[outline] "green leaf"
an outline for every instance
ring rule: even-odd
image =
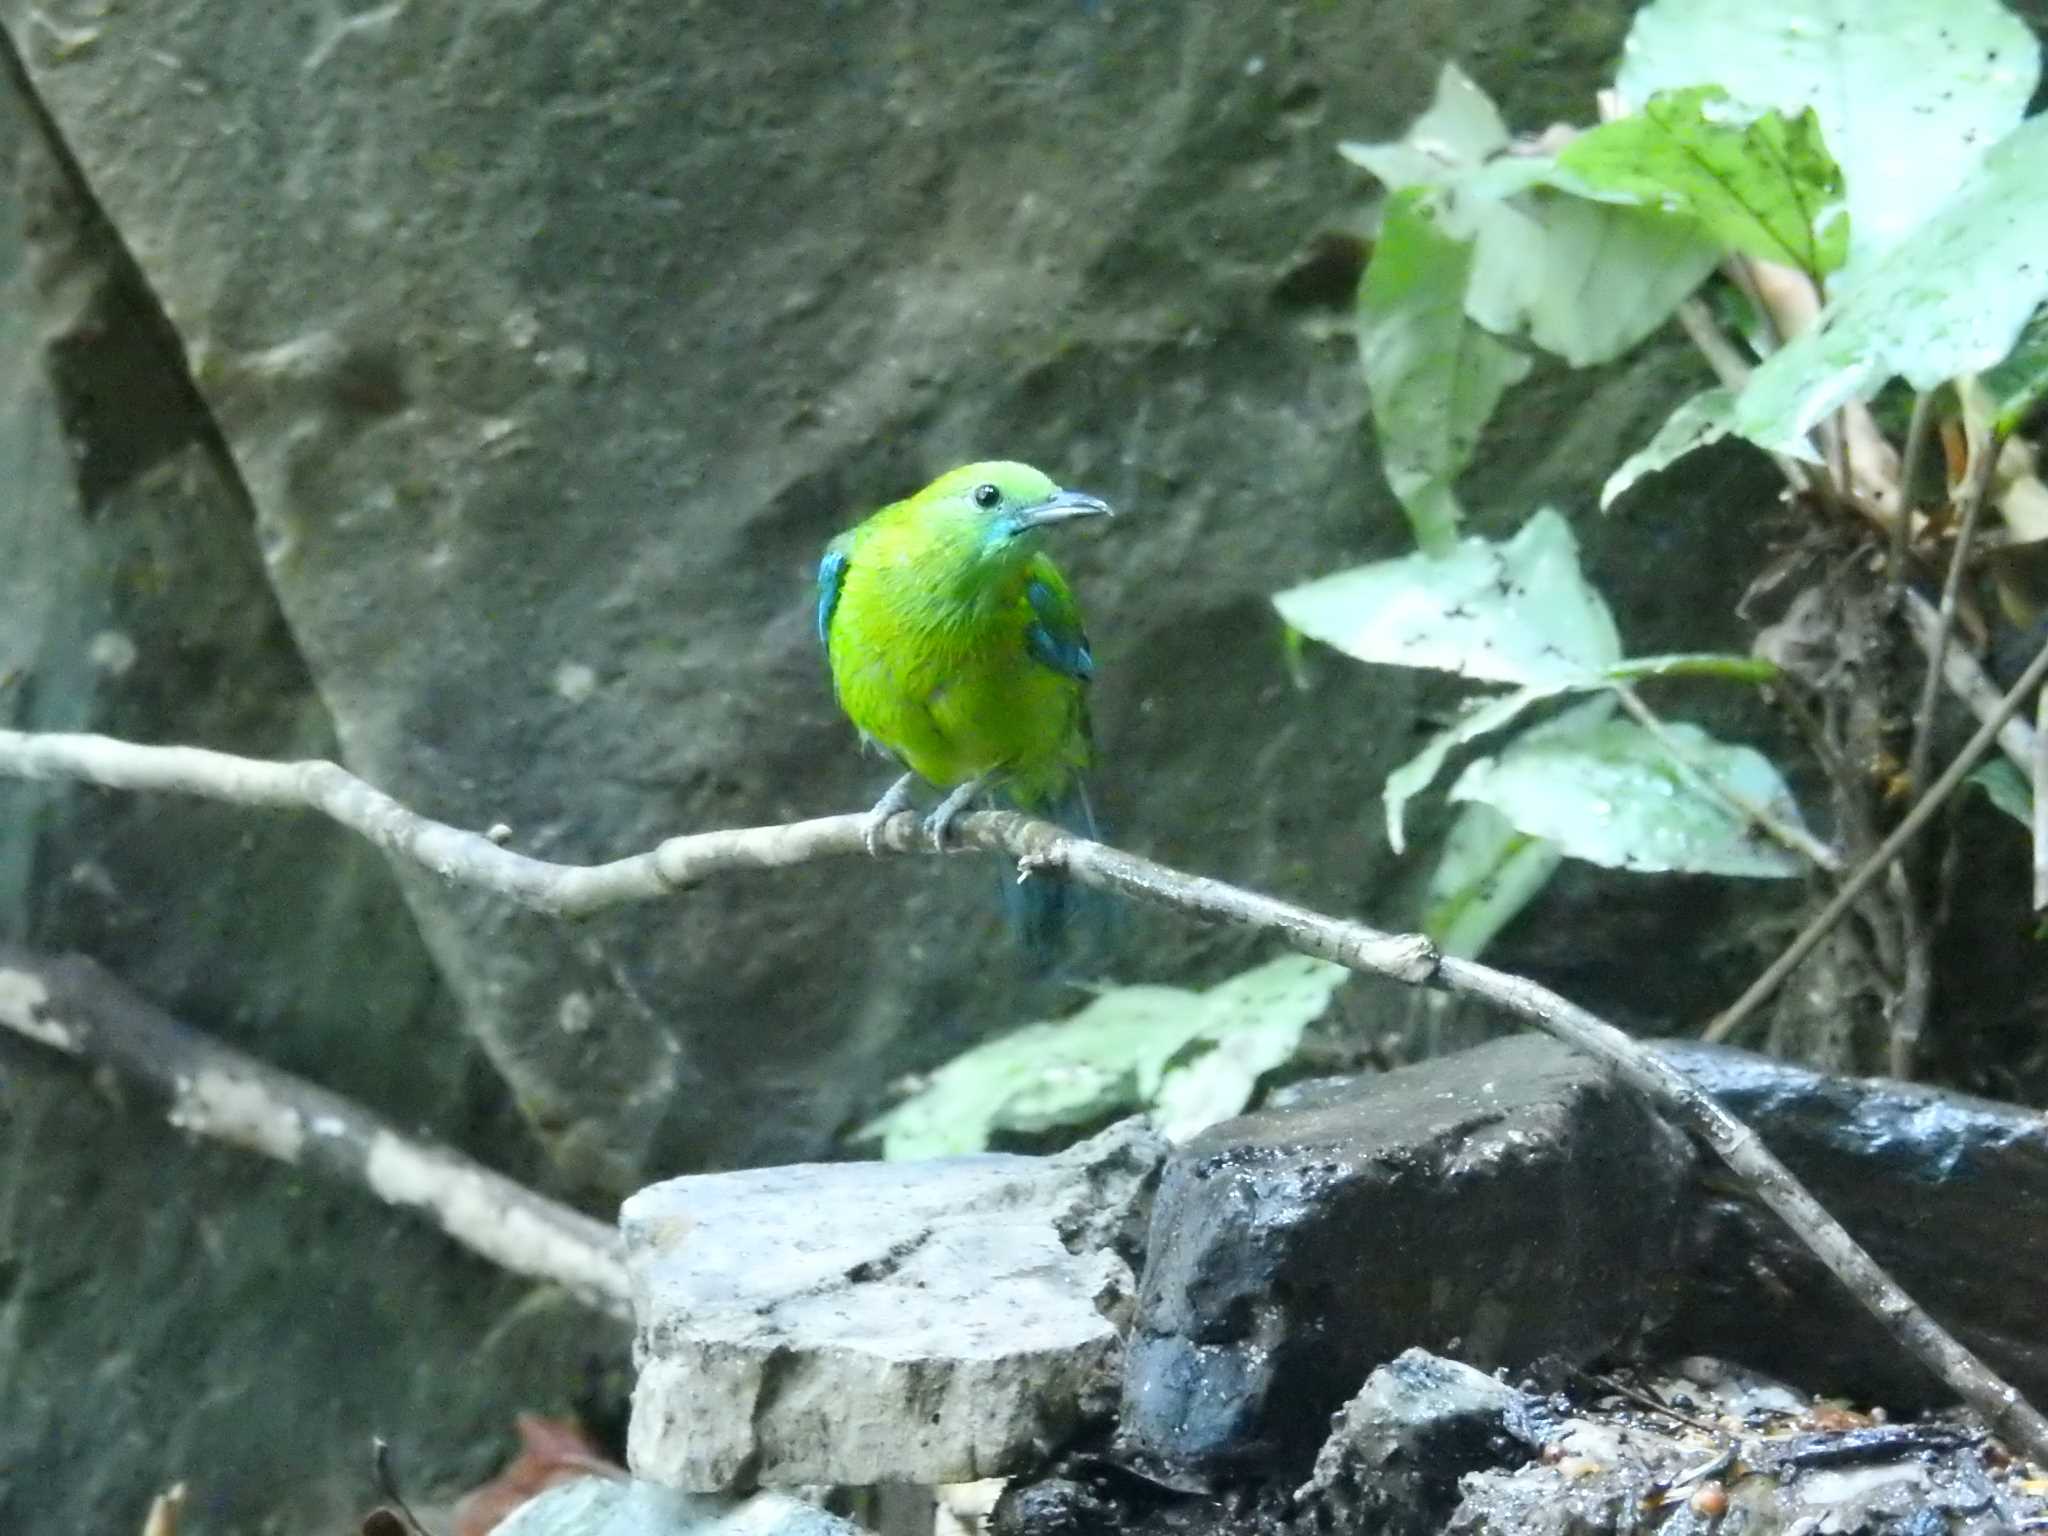
[[[1654,210],[1590,201],[1542,186],[1498,202],[1470,195],[1447,215],[1446,227],[1456,232],[1462,214],[1476,230],[1476,253],[1466,301],[1467,314],[1489,331],[1522,336],[1577,368],[1609,361],[1627,352],[1655,330],[1713,269],[1720,250],[1691,220]]]
[[[1399,192],[1388,207],[1374,255],[1360,286],[1357,312],[1360,352],[1386,474],[1423,550],[1440,550],[1452,544],[1461,515],[1451,482],[1470,461],[1479,433],[1506,389],[1526,375],[1531,363],[1465,318],[1464,299],[1473,248],[1444,234],[1420,190]]]
[[[1498,335],[1522,336],[1578,367],[1613,359],[1651,333],[1710,270],[1719,252],[1691,220],[1656,211],[1589,202],[1541,186],[1556,170],[1549,158],[1508,153],[1509,135],[1493,103],[1454,66],[1445,66],[1431,106],[1399,142],[1342,144],[1340,153],[1376,176],[1393,192],[1424,186],[1435,191],[1442,236],[1475,244],[1469,274],[1460,273],[1467,316]]]
[[[1106,991],[1065,1020],[1031,1024],[965,1052],[934,1072],[924,1087],[856,1133],[856,1139],[881,1139],[885,1158],[896,1159],[953,1155],[983,1150],[995,1135],[1084,1128],[1111,1115],[1152,1106],[1166,1134],[1180,1139],[1245,1107],[1262,1075],[1292,1056],[1303,1029],[1321,1014],[1346,972],[1340,965],[1289,954],[1201,992],[1161,986],[1129,986]]]
[[[1790,825],[1803,824],[1789,790],[1773,765],[1750,747],[1720,743],[1695,726],[1678,722],[1667,727],[1693,772],[1679,766],[1658,740],[1633,722],[1610,720],[1580,731],[1530,733],[1497,757],[1471,763],[1451,789],[1452,800],[1491,805],[1521,832],[1553,842],[1567,855],[1607,866],[1642,871],[1673,871],[1781,879],[1801,874],[1804,864],[1720,800],[1695,786],[1693,771]]]
[[[1275,595],[1274,603],[1284,621],[1313,638],[1364,661],[1439,670],[1471,678],[1519,685],[1570,684],[1621,659],[1620,639],[1607,605],[1580,572],[1576,541],[1565,518],[1545,507],[1503,544],[1467,536],[1445,555],[1416,554],[1336,573]]]
[[[1400,140],[1377,143],[1343,142],[1337,148],[1344,158],[1365,169],[1393,191],[1413,186],[1444,187],[1464,177],[1509,145],[1509,133],[1496,107],[1480,88],[1450,62],[1442,67],[1432,104]]]
[[[1724,387],[1714,387],[1700,393],[1678,406],[1645,447],[1628,457],[1606,481],[1599,497],[1603,512],[1642,477],[1661,470],[1685,454],[1724,438],[1733,428],[1734,394]]]
[[[1303,1030],[1323,1014],[1332,995],[1348,974],[1345,967],[1299,955],[1286,955],[1225,981],[1200,996],[1205,1017],[1201,1030],[1167,1062],[1148,1098],[1161,1133],[1177,1143],[1240,1111],[1249,1103],[1259,1079],[1295,1056]]]
[[[1894,248],[1844,285],[1823,309],[1817,323],[1762,364],[1736,401],[1736,430],[1766,449],[1804,451],[1806,435],[1837,408],[1873,394],[1890,376],[1901,375],[1917,390],[1927,390],[1965,373],[1981,372],[2007,357],[2048,286],[2048,114],[2031,119],[1996,147],[1944,205]]]
[[[1510,723],[1530,706],[1576,685],[1570,682],[1556,682],[1469,701],[1459,719],[1449,728],[1437,734],[1416,755],[1389,774],[1382,791],[1390,847],[1397,854],[1405,851],[1405,805],[1435,781],[1453,751]]]
[[[1983,374],[1981,381],[1993,402],[1993,425],[2001,436],[2011,435],[2048,392],[2048,307],[2038,308],[2006,358]]]
[[[1488,806],[1471,804],[1453,822],[1428,888],[1421,929],[1444,954],[1475,960],[1496,935],[1540,893],[1563,858],[1555,845],[1520,832]]]
[[[1670,677],[1702,677],[1757,686],[1773,684],[1783,678],[1783,669],[1764,657],[1714,653],[1669,653],[1650,657],[1632,658],[1612,665],[1603,672],[1604,679],[1617,683]]]
[[[1676,88],[1717,85],[1751,107],[1794,114],[1811,106],[1846,183],[1852,268],[1860,268],[1903,241],[2021,118],[2040,74],[2040,46],[2026,25],[1996,0],[1655,0],[1638,12],[1626,42],[1617,85],[1633,106]]]
[[[1981,787],[1995,807],[2020,823],[2031,835],[2033,828],[2033,799],[2031,787],[2026,778],[2011,761],[2001,756],[1994,756],[1967,775],[1966,782]]]
[[[1842,210],[1842,177],[1821,140],[1817,118],[1810,109],[1791,118],[1772,110],[1758,115],[1731,102],[1725,90],[1713,86],[1658,93],[1632,115],[1603,125],[1571,142],[1559,155],[1559,167],[1580,182],[1588,195],[1688,216],[1701,224],[1726,248],[1803,270],[1817,280],[1841,265],[1848,249],[1848,226]]]

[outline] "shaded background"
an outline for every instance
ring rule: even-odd
[[[1633,9],[1625,3],[1041,3],[617,4],[0,0],[29,80],[0,80],[0,667],[6,723],[281,755],[331,755],[425,813],[471,827],[507,822],[521,851],[578,862],[640,850],[668,833],[865,807],[890,776],[835,714],[811,624],[819,547],[855,516],[969,457],[1024,457],[1118,505],[1108,536],[1062,545],[1096,638],[1104,820],[1136,849],[1333,910],[1399,920],[1406,881],[1383,847],[1377,789],[1453,694],[1320,652],[1290,673],[1268,594],[1408,542],[1374,457],[1347,319],[1365,189],[1333,143],[1397,135],[1454,57],[1523,129],[1589,116]],[[0,936],[90,953],[188,1021],[598,1211],[651,1176],[828,1154],[894,1079],[1068,997],[1024,980],[977,860],[798,869],[564,927],[390,866],[334,828],[221,807],[0,782]],[[511,1412],[615,1401],[624,1337],[356,1195],[178,1139],[86,1076],[0,1040],[0,1521],[26,1529],[130,1529],[155,1486],[191,1478],[199,1532],[328,1519],[369,1503],[363,1446],[374,1428],[402,1441],[421,1487],[473,1481],[504,1451]],[[1505,530],[1546,500],[1572,516],[1631,651],[1744,646],[1732,603],[1764,557],[1776,487],[1767,463],[1737,447],[1698,456],[1608,520],[1591,512],[1598,483],[1706,374],[1673,335],[1605,371],[1543,369],[1511,398],[1463,487],[1483,529]],[[1638,1027],[1693,1027],[1753,971],[1796,891],[1569,869],[1498,953]],[[1242,940],[1139,917],[1121,980],[1205,981],[1254,957]],[[2029,968],[1970,956],[1989,1028],[2034,1031]],[[1402,1026],[1382,995],[1346,1001],[1361,1034]],[[1707,722],[1766,741],[1769,724],[1709,697]],[[1987,839],[1986,882],[2019,877],[2023,848]]]

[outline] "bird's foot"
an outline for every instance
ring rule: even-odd
[[[984,786],[984,779],[975,778],[955,787],[924,820],[923,829],[938,852],[947,852],[947,840],[952,824],[980,792]]]
[[[915,774],[905,773],[890,786],[865,816],[862,828],[863,844],[871,857],[880,857],[879,837],[884,826],[892,816],[910,808],[912,787],[916,781]]]

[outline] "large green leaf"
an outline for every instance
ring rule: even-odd
[[[1312,638],[1369,662],[1435,669],[1481,680],[1527,685],[1574,682],[1620,659],[1620,638],[1605,602],[1583,577],[1570,524],[1554,509],[1544,508],[1503,544],[1468,536],[1441,557],[1420,553],[1339,572],[1275,595],[1274,604],[1287,623]]]
[[[1691,219],[1657,210],[1594,202],[1540,185],[1507,199],[1482,196],[1486,181],[1475,179],[1476,190],[1455,202],[1445,226],[1455,232],[1468,225],[1476,231],[1476,253],[1466,299],[1467,314],[1487,329],[1505,335],[1520,335],[1578,368],[1609,361],[1627,352],[1660,326],[1714,268],[1720,249]],[[1517,181],[1531,178],[1542,166],[1512,166]]]
[[[2020,119],[2040,75],[2040,46],[2027,26],[1996,0],[1655,0],[1638,11],[1624,48],[1617,87],[1637,107],[1662,91],[1715,84],[1757,109],[1816,110],[1828,148],[1844,174],[1850,219],[1851,267],[1859,269],[1906,238]]]
[[[1453,544],[1461,514],[1451,484],[1470,459],[1479,434],[1506,389],[1526,375],[1530,362],[1467,320],[1463,307],[1473,247],[1443,233],[1425,192],[1415,188],[1397,194],[1389,204],[1371,263],[1360,287],[1357,312],[1360,353],[1387,479],[1407,512],[1419,546],[1440,551]]]
[[[2031,314],[2048,294],[2048,114],[2030,119],[1997,146],[1940,209],[1891,250],[1843,286],[1811,328],[1764,362],[1737,399],[1735,423],[1742,435],[1771,450],[1800,451],[1810,430],[1845,403],[1870,396],[1893,374],[1925,391],[1965,373],[1979,372],[2007,358]]]
[[[1498,756],[1471,763],[1452,788],[1451,799],[1490,805],[1520,831],[1556,844],[1566,855],[1613,867],[1642,871],[1676,871],[1765,878],[1796,877],[1805,865],[1719,798],[1699,787],[1695,773],[1790,825],[1803,825],[1795,801],[1773,764],[1749,747],[1718,742],[1691,724],[1675,723],[1666,728],[1686,760],[1682,767],[1658,739],[1633,722],[1609,720],[1579,731],[1530,733]]]
[[[1720,87],[1698,87],[1653,95],[1635,114],[1607,123],[1574,140],[1560,152],[1558,164],[1591,196],[1687,215],[1702,224],[1724,247],[1804,270],[1817,280],[1841,265],[1848,249],[1848,224],[1842,207],[1842,178],[1821,140],[1817,119],[1810,109],[1795,116],[1740,107]]]
[[[1512,154],[1506,126],[1485,94],[1453,66],[1445,66],[1431,106],[1398,142],[1341,144],[1340,152],[1397,191],[1418,186],[1432,189],[1443,235],[1475,245],[1469,274],[1463,274],[1466,314],[1489,332],[1522,336],[1577,367],[1613,359],[1647,336],[1708,273],[1718,251],[1690,219],[1651,209],[1612,206],[1562,194],[1541,185],[1556,169],[1547,157]]]
[[[999,1132],[1038,1134],[1063,1128],[1081,1129],[1121,1112],[1153,1107],[1165,1133],[1178,1140],[1246,1106],[1261,1076],[1292,1056],[1303,1029],[1321,1014],[1346,972],[1342,966],[1289,954],[1201,992],[1161,986],[1131,986],[1106,991],[1065,1020],[1032,1024],[965,1052],[933,1073],[924,1087],[856,1133],[859,1139],[881,1138],[884,1155],[894,1160],[982,1151]]]

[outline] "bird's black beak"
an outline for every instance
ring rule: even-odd
[[[1110,506],[1099,498],[1076,491],[1062,489],[1044,501],[1021,509],[1013,516],[1021,531],[1082,518],[1113,516]]]

